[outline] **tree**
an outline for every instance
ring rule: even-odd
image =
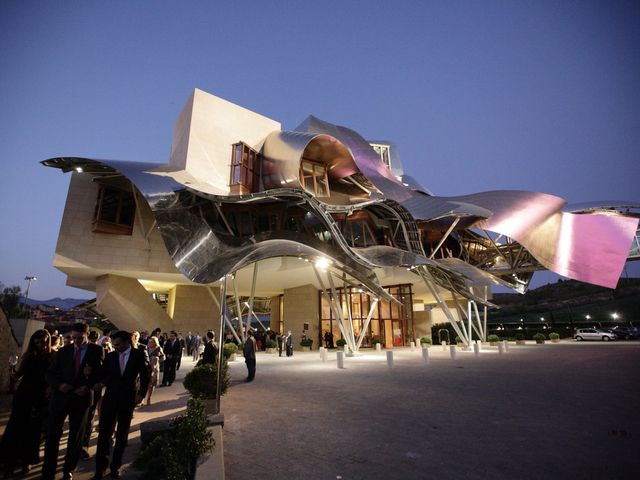
[[[0,302],[8,313],[9,317],[15,317],[19,316],[20,312],[19,303],[20,305],[21,291],[21,287],[17,286],[13,286],[9,287],[5,287],[0,294]]]

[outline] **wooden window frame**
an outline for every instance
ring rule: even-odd
[[[98,193],[92,226],[93,233],[100,233],[122,235],[132,235],[135,222],[136,212],[136,203],[134,193],[123,189],[104,185],[100,185]],[[116,194],[117,198],[116,216],[115,221],[111,221],[101,218],[102,214],[104,200],[106,191],[110,191]],[[131,216],[131,224],[123,223],[121,218],[125,204],[129,199],[132,203],[133,209]]]

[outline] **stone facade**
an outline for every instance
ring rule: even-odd
[[[294,337],[294,349],[300,349],[299,343],[303,332],[305,323],[309,323],[309,328],[306,332],[307,337],[313,339],[313,349],[318,349],[319,329],[319,308],[318,291],[312,284],[301,286],[284,290],[284,304],[283,308],[284,326],[284,331],[290,330]]]

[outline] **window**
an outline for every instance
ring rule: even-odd
[[[380,157],[383,162],[387,167],[387,168],[391,168],[390,147],[389,145],[377,144],[370,144],[374,150]]]
[[[329,187],[326,168],[325,164],[304,160],[301,162],[300,175],[300,181],[304,189],[318,197],[326,197],[330,196],[330,192]]]
[[[245,194],[255,192],[258,188],[258,180],[260,156],[255,150],[242,142],[232,145],[231,177],[230,175],[230,189],[232,194]]]
[[[93,231],[99,233],[130,235],[132,234],[135,214],[135,201],[133,192],[106,186],[101,186],[98,195],[93,224]]]

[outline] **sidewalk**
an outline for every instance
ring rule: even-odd
[[[129,468],[131,463],[136,457],[140,447],[140,424],[149,420],[157,420],[175,417],[186,408],[189,395],[183,388],[182,381],[187,372],[191,370],[195,364],[190,357],[183,356],[181,366],[177,373],[175,382],[169,387],[156,388],[153,393],[151,406],[144,406],[135,410],[131,426],[128,445],[123,458],[124,462],[121,472],[124,479],[132,479],[139,477],[139,472]],[[83,461],[81,460],[76,471],[73,476],[74,480],[88,480],[95,474],[95,465],[94,456],[96,451],[97,431],[92,434],[89,452],[93,458]],[[3,433],[10,413],[11,395],[3,394],[0,398],[0,433]],[[34,467],[30,473],[25,476],[17,475],[10,478],[34,480],[40,478],[42,463]],[[66,448],[66,426],[61,442],[60,458],[58,464],[61,469]],[[97,412],[94,421],[94,428],[97,428]],[[41,459],[44,453],[42,446],[41,453]],[[61,470],[57,476],[61,478]]]

